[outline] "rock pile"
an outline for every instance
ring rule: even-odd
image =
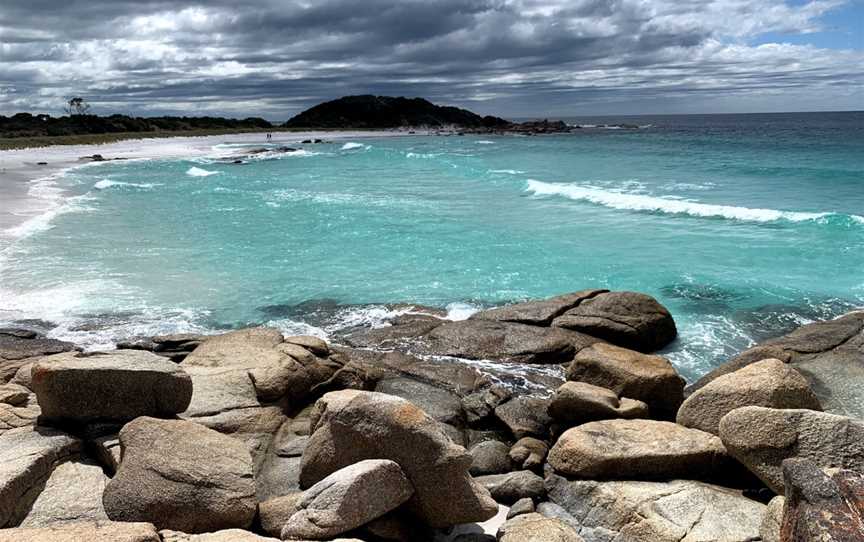
[[[308,336],[286,337],[273,328],[251,328],[213,336],[169,336],[131,342],[112,352],[86,354],[27,330],[0,330],[0,534],[0,541],[235,542],[306,540],[357,542],[528,542],[864,541],[864,424],[860,412],[864,351],[864,313],[811,325],[747,351],[688,389],[670,362],[653,352],[675,338],[675,321],[655,299],[634,292],[585,291],[483,311],[464,321],[450,321],[434,310],[402,313],[386,327],[354,331],[333,344]]]

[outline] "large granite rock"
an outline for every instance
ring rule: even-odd
[[[586,540],[608,542],[702,542],[707,541],[746,542],[758,540],[760,526],[766,506],[744,497],[741,492],[700,482],[677,480],[664,483],[641,481],[610,481],[602,482],[586,480],[569,481],[561,476],[551,475],[546,480],[549,500],[560,506],[575,519],[581,534]]]
[[[275,434],[283,423],[288,419],[283,413],[282,409],[277,406],[267,406],[232,410],[210,416],[189,417],[180,415],[184,418],[234,438],[244,443],[252,456],[256,466],[261,464]]]
[[[385,378],[378,383],[374,391],[400,397],[412,402],[437,421],[444,423],[457,428],[462,428],[465,424],[465,417],[460,399],[456,394],[446,389],[413,379],[401,377],[395,378]]]
[[[0,382],[7,382],[13,377],[20,367],[39,357],[75,350],[75,345],[71,343],[47,338],[39,333],[28,329],[8,328],[0,328]]]
[[[479,319],[451,322],[436,327],[421,337],[416,347],[420,353],[470,359],[484,359],[507,362],[537,364],[562,363],[569,360],[574,354],[589,345],[599,341],[595,338],[578,332],[560,328],[548,328],[501,321]]]
[[[415,493],[405,506],[421,520],[434,528],[488,519],[496,514],[497,506],[486,491],[471,479],[468,471],[472,458],[463,448],[452,443],[438,423],[413,404],[403,399],[379,393],[350,390],[328,393],[316,403],[311,426],[313,433],[303,455],[300,479],[301,487],[310,487],[339,469],[365,459],[388,459],[399,464],[415,488]]]
[[[460,396],[472,393],[484,376],[478,368],[462,363],[448,363],[435,360],[428,360],[398,352],[380,352],[369,350],[351,349],[338,347],[338,352],[350,360],[343,369],[354,371],[363,375],[361,379],[371,382],[371,386],[353,386],[349,389],[363,389],[372,392],[379,381],[389,378],[406,378],[419,381],[454,393]],[[327,391],[339,391],[346,388],[340,388]]]
[[[638,418],[647,418],[649,411],[647,404],[641,401],[627,398],[621,398],[611,390],[583,382],[577,382],[569,381],[559,387],[548,406],[548,413],[557,423],[565,427],[570,427],[597,420],[621,418],[629,419]]]
[[[101,467],[85,460],[74,460],[63,463],[53,470],[41,492],[33,503],[27,515],[19,526],[31,528],[44,527],[63,523],[108,520],[102,502],[102,495],[108,480]]]
[[[560,520],[548,518],[536,513],[529,513],[516,516],[504,524],[499,531],[498,542],[584,542],[577,530]]]
[[[525,497],[520,499],[511,505],[506,516],[508,520],[517,516],[535,512],[536,507],[534,501],[530,498]]]
[[[364,460],[336,471],[306,490],[297,504],[297,512],[290,516],[281,533],[282,539],[293,540],[311,539],[324,540],[357,528],[395,509],[409,499],[414,492],[414,488],[397,463],[387,460]]]
[[[780,529],[782,524],[785,501],[785,496],[776,496],[767,504],[766,511],[760,529],[760,535],[763,542],[781,542],[780,535]]]
[[[187,418],[194,418],[211,416],[235,410],[262,406],[257,398],[254,386],[246,371],[239,371],[232,368],[214,367],[189,366],[184,368],[191,378],[193,385],[193,394],[187,409],[181,415]]]
[[[532,437],[524,437],[517,441],[509,451],[509,457],[514,464],[525,470],[541,470],[549,451],[549,448],[546,442]]]
[[[544,439],[549,436],[552,421],[547,412],[550,400],[544,398],[525,396],[519,396],[503,403],[495,408],[495,415],[502,423],[508,427],[515,438],[520,439],[524,437],[533,437]]]
[[[467,395],[462,398],[463,411],[469,426],[476,427],[486,427],[490,425],[495,408],[512,397],[514,392],[500,383],[495,383],[486,388],[477,390],[473,393]]]
[[[251,378],[246,370],[227,367],[188,366],[184,369],[191,377],[193,385],[192,399],[187,410],[180,414],[181,418],[198,423],[222,433],[236,438],[245,442],[257,465],[261,462],[274,434],[286,418],[279,406],[263,406],[258,399]]]
[[[297,505],[303,497],[303,492],[297,491],[288,494],[265,500],[259,502],[258,513],[258,517],[262,530],[269,535],[280,537],[283,528],[292,515],[296,513],[298,509]]]
[[[620,397],[626,397],[638,400],[648,404],[651,417],[663,419],[674,419],[683,398],[684,379],[679,376],[670,362],[661,356],[649,355],[607,344],[598,343],[582,350],[574,358],[566,372],[567,380],[584,382],[612,390]]]
[[[811,461],[799,459],[787,459],[783,464],[784,484],[786,488],[786,499],[780,533],[780,540],[787,542],[850,542],[864,540],[864,474],[848,470],[834,469],[821,469]]]
[[[133,523],[106,521],[70,523],[37,528],[17,528],[0,530],[0,542],[81,542],[88,541],[111,542],[162,542],[154,526],[146,523]]]
[[[509,455],[510,447],[506,444],[502,442],[494,440],[487,440],[476,444],[468,449],[468,451],[472,458],[472,463],[469,471],[472,476],[506,473],[513,469]]]
[[[191,403],[181,417],[190,420],[239,439],[246,443],[257,467],[262,465],[274,434],[286,419],[280,407],[291,408],[303,403],[309,396],[313,387],[332,375],[334,369],[329,359],[320,359],[300,345],[284,341],[280,332],[267,328],[251,328],[209,338],[180,364],[192,379],[194,389]],[[312,347],[317,351],[323,351],[323,347],[316,342]],[[268,401],[277,401],[280,406],[270,405]]]
[[[70,353],[58,354],[52,361],[35,363],[32,369],[32,384],[45,420],[64,420],[84,423],[96,421],[127,421],[139,416],[170,416],[186,410],[192,396],[192,382],[189,376],[174,363],[167,359],[145,351],[120,350],[84,356]]]
[[[747,406],[732,411],[721,419],[720,426],[720,436],[729,453],[763,481],[770,488],[778,494],[783,494],[784,488],[782,469],[782,461],[789,458],[809,459],[819,466],[864,471],[864,422],[846,417],[809,410],[783,410],[752,406]]]
[[[425,314],[404,314],[389,319],[386,326],[367,328],[355,330],[339,338],[340,341],[349,346],[360,348],[371,348],[391,350],[396,349],[409,349],[416,339],[430,332],[437,327],[450,321],[433,315]]]
[[[669,311],[653,298],[644,294],[626,291],[601,293],[583,301],[554,320],[553,326],[574,330],[603,339],[617,345],[643,352],[655,351],[665,346],[675,339],[677,332],[674,321]]]
[[[189,534],[166,529],[158,532],[162,542],[279,542],[279,538],[264,537],[242,529],[227,529],[214,532],[199,534]]]
[[[117,349],[127,349],[144,350],[152,352],[178,363],[182,361],[203,342],[207,340],[208,336],[199,334],[183,333],[185,334],[178,334],[160,335],[147,338],[142,338],[117,342]]]
[[[747,350],[703,377],[687,390],[692,393],[718,377],[767,358],[776,358],[788,363],[806,378],[824,410],[830,413],[864,419],[864,388],[858,384],[864,380],[864,311],[856,311],[833,320],[805,325],[784,336],[764,342]]]
[[[79,440],[64,433],[43,427],[32,428],[26,427],[8,431],[0,436],[0,528],[14,526],[24,518],[55,467],[80,451],[82,446]]]
[[[482,476],[477,477],[476,481],[488,490],[496,501],[503,504],[512,504],[524,498],[529,498],[538,502],[544,499],[546,494],[543,478],[530,471],[517,471],[508,473]]]
[[[34,393],[27,393],[23,395],[23,402],[21,399],[22,395],[20,390],[29,391],[22,387],[12,384],[6,384],[4,387],[8,390],[5,398],[6,402],[0,402],[0,435],[10,430],[23,427],[34,427],[37,423],[41,412]],[[20,388],[15,391],[9,390],[9,388]]]
[[[103,501],[108,517],[116,521],[147,521],[161,528],[197,533],[237,527],[246,528],[253,522],[257,507],[251,456],[242,442],[192,422],[180,420],[161,420],[142,416],[124,426],[119,435],[123,459],[117,472],[105,489]]]
[[[767,359],[745,367],[734,372],[721,376],[690,395],[681,406],[677,415],[677,423],[715,434],[719,434],[720,419],[728,413],[737,408],[750,405],[781,409],[800,409],[821,410],[820,404],[805,378],[792,367],[777,359]]]
[[[615,419],[588,423],[568,430],[560,437],[549,453],[548,462],[557,473],[580,478],[621,478],[642,479],[703,478],[709,476],[728,460],[722,442],[716,436],[669,422],[649,420],[633,420]]]
[[[609,290],[595,289],[589,289],[561,295],[546,299],[530,301],[508,305],[478,312],[472,315],[469,319],[476,320],[486,320],[510,322],[541,326],[550,326],[555,318],[576,307],[582,302]]]
[[[181,362],[182,368],[197,367],[214,367],[248,373],[259,399],[263,401],[275,401],[280,400],[290,407],[299,407],[309,398],[312,389],[332,377],[340,365],[329,358],[320,358],[296,342],[286,342],[281,333],[276,329],[261,327],[240,330],[209,338]],[[313,349],[323,351],[317,342]]]
[[[300,489],[300,470],[302,455],[309,442],[309,408],[297,414],[294,419],[285,421],[278,429],[270,442],[268,449],[257,465],[255,480],[257,498],[261,501],[292,494]],[[279,532],[273,533],[278,536]]]

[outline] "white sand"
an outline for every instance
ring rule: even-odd
[[[129,140],[98,145],[62,145],[47,147],[0,151],[0,247],[38,228],[42,222],[50,221],[52,212],[62,202],[63,192],[49,181],[44,180],[60,174],[67,169],[91,163],[87,157],[100,153],[104,158],[144,159],[163,158],[184,158],[225,155],[242,152],[242,149],[232,149],[214,150],[214,146],[227,143],[231,144],[252,145],[269,143],[295,146],[305,139],[340,140],[352,138],[388,137],[408,135],[402,131],[361,131],[311,132],[274,132],[272,141],[266,141],[266,132],[211,136],[162,138]]]

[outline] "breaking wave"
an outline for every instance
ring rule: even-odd
[[[778,221],[831,223],[844,222],[855,224],[864,224],[864,217],[856,215],[848,215],[824,212],[817,213],[743,207],[702,203],[690,201],[599,189],[595,187],[556,183],[548,183],[535,180],[528,180],[526,190],[538,196],[561,196],[578,201],[583,201],[615,209],[658,213],[674,215],[684,215],[702,218],[721,218],[744,221],[765,223]]]
[[[194,177],[206,177],[214,175],[221,173],[217,171],[210,171],[200,168],[194,166],[185,172],[188,175]]]
[[[97,182],[92,187],[97,190],[104,190],[113,188],[140,189],[146,190],[152,188],[157,185],[150,183],[132,183],[108,180],[109,179],[104,179]]]
[[[346,142],[341,148],[341,150],[350,150],[363,149],[367,149],[372,148],[368,145],[354,142]]]

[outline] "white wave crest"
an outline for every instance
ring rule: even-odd
[[[611,208],[625,210],[685,215],[703,218],[721,218],[762,223],[783,220],[794,222],[813,221],[829,217],[834,213],[823,213],[801,212],[710,204],[621,192],[610,191],[588,186],[543,182],[535,180],[527,180],[527,191],[539,196],[557,195],[580,201],[584,201]]]
[[[368,149],[372,147],[361,143],[351,142],[346,142],[341,148],[341,150],[349,150],[364,149]]]
[[[206,177],[214,175],[221,173],[217,171],[210,171],[200,168],[194,166],[185,172],[188,176],[197,177]]]
[[[277,160],[285,158],[304,157],[318,156],[328,154],[320,152],[310,151],[303,149],[298,149],[291,151],[270,151],[262,152],[249,156],[245,156],[243,160],[256,161],[262,161]]]
[[[497,173],[502,174],[515,175],[524,174],[525,172],[520,170],[508,169],[492,169],[494,170],[489,170],[489,173]]]
[[[280,207],[283,202],[295,203],[300,202],[309,202],[324,205],[356,205],[370,207],[396,208],[411,207],[419,207],[426,208],[432,206],[431,203],[420,199],[404,198],[388,195],[361,194],[330,192],[315,192],[292,189],[282,189],[264,195],[265,204],[272,207]]]
[[[157,185],[150,183],[132,183],[108,180],[109,179],[103,179],[94,184],[93,188],[97,190],[104,190],[112,188],[122,188],[145,189],[150,189]]]
[[[479,140],[474,142],[476,143],[474,144],[485,145],[492,145],[496,143],[494,141],[486,140]]]
[[[472,315],[481,310],[478,306],[462,302],[455,302],[447,305],[446,308],[447,312],[446,319],[455,321],[462,320],[467,320]]]

